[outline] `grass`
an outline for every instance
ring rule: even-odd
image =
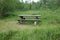
[[[3,40],[60,40],[60,30],[59,32],[60,29],[58,28],[51,28],[53,29],[49,28],[43,28],[45,29],[41,28],[30,28],[32,29],[28,28],[30,29],[21,29],[17,30],[19,29],[15,30],[12,30],[5,32],[0,33],[0,39]]]
[[[60,40],[60,9],[55,9],[57,10],[52,11],[48,9],[49,10],[36,10],[32,11],[34,10],[23,11],[19,11],[11,12],[12,13],[16,16],[5,18],[7,19],[0,19],[0,40]],[[18,18],[19,13],[20,14],[37,14],[41,15],[41,22],[38,23],[40,24],[34,25],[33,23],[31,24],[18,24],[17,20]]]

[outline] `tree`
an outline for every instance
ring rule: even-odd
[[[17,5],[19,1],[20,0],[0,0],[0,16],[4,16],[4,17],[9,15],[5,12],[11,11],[14,11],[17,7]]]

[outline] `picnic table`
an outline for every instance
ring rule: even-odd
[[[33,21],[36,26],[37,22],[41,21],[40,20],[41,15],[19,15],[19,20],[18,21],[19,23],[23,23],[27,21]]]

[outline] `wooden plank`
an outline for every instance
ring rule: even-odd
[[[22,17],[27,16],[34,16],[32,17],[37,16],[42,16],[40,15],[18,15],[20,16],[24,16]]]
[[[39,19],[24,19],[26,20],[41,20]],[[23,20],[23,19],[19,19],[22,20]]]

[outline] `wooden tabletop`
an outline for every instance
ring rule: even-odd
[[[21,16],[42,16],[40,15],[18,15]]]

